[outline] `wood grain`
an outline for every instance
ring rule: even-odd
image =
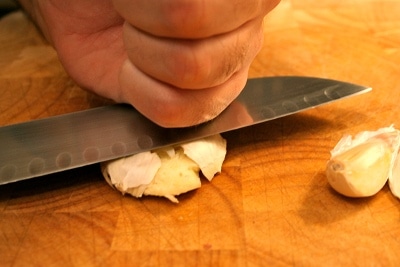
[[[201,189],[178,197],[181,203],[177,206],[164,199],[148,197],[140,200],[122,196],[105,183],[97,165],[82,168],[0,187],[0,266],[300,266],[398,266],[400,262],[400,200],[393,197],[387,186],[374,197],[362,199],[350,199],[338,195],[328,186],[324,171],[329,152],[343,134],[375,129],[393,124],[400,125],[400,2],[387,0],[315,1],[307,0],[285,0],[265,19],[265,42],[250,71],[250,77],[278,75],[301,75],[325,77],[367,85],[374,88],[373,92],[341,101],[288,117],[224,134],[228,141],[228,154],[221,174],[210,183],[204,180]],[[69,79],[59,62],[56,54],[20,11],[0,19],[0,126],[89,108],[106,104],[107,100],[82,90]]]

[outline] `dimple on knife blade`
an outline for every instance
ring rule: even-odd
[[[204,124],[186,128],[163,128],[155,124],[146,118],[129,105],[117,104],[18,124],[0,127],[0,146],[2,150],[0,157],[0,185],[105,161],[134,154],[141,152],[197,139],[253,125],[292,114],[341,99],[370,91],[371,88],[350,83],[328,79],[310,77],[290,76],[278,76],[249,79],[244,89],[235,101],[215,119]]]

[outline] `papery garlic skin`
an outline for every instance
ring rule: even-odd
[[[329,184],[338,192],[346,196],[353,197],[367,197],[375,194],[384,187],[387,180],[399,181],[395,174],[399,177],[399,173],[394,170],[395,162],[399,160],[397,156],[400,144],[400,132],[392,126],[384,128],[373,131],[367,131],[359,133],[354,139],[350,136],[344,136],[331,152],[331,158],[328,162],[326,172]]]
[[[157,172],[161,166],[161,159],[156,153],[150,152],[144,152],[128,157],[126,157],[111,161],[102,164],[102,172],[105,179],[109,185],[124,193],[128,193],[136,197],[141,197],[143,194],[145,189],[152,181]]]
[[[198,164],[204,176],[210,181],[212,180],[216,173],[221,172],[221,167],[226,155],[226,140],[220,135],[215,135],[198,140],[186,143],[181,145],[186,155]]]
[[[398,130],[395,129],[393,125],[387,127],[381,128],[375,131],[363,131],[357,134],[354,138],[350,135],[346,135],[342,137],[336,145],[331,151],[331,156],[333,157],[350,149],[354,147],[364,143],[373,138],[379,138],[384,139],[395,149],[396,144],[397,140]]]

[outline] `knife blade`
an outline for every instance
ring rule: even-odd
[[[0,127],[0,185],[57,172],[118,158],[162,147],[189,141],[237,129],[282,117],[340,99],[370,91],[372,88],[345,82],[321,78],[289,76],[278,76],[252,79],[248,80],[246,86],[234,102],[215,119],[203,124],[186,128],[163,128],[150,121],[129,105],[117,104],[11,125]]]

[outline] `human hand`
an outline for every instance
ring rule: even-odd
[[[280,0],[217,0],[213,1],[187,0],[72,0],[68,1],[52,0],[45,1],[29,0],[20,0],[35,11],[31,13],[47,37],[55,47],[65,68],[74,80],[83,87],[116,101],[130,103],[143,114],[158,124],[167,127],[176,127],[193,125],[212,119],[225,109],[241,91],[246,83],[249,66],[261,47],[263,38],[262,25],[263,17],[278,4]]]

